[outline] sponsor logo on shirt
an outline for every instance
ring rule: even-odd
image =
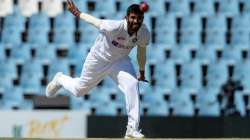
[[[119,40],[123,40],[124,42],[125,38],[123,37],[117,37],[118,42]]]
[[[126,46],[121,44],[114,40],[113,39],[112,43],[115,47],[119,48],[128,49],[132,48],[132,46]]]
[[[134,43],[138,42],[137,41],[137,38],[133,38],[132,41]]]

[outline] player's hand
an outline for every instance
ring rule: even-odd
[[[67,0],[67,7],[70,12],[75,16],[79,18],[81,13],[79,10],[74,4],[72,0]]]
[[[149,81],[145,79],[144,72],[145,71],[140,71],[140,74],[138,78],[136,78],[140,81],[147,82],[149,82]]]

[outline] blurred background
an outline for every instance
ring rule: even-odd
[[[250,137],[250,101],[250,54],[250,0],[146,0],[150,7],[149,12],[145,14],[144,22],[151,32],[151,41],[147,53],[146,76],[150,83],[140,83],[141,114],[142,118],[141,126],[147,137]],[[88,24],[73,17],[67,10],[65,0],[0,0],[0,115],[0,121],[2,125],[0,129],[0,137],[93,137],[121,137],[125,134],[126,118],[125,100],[123,94],[109,78],[104,79],[95,89],[91,90],[89,94],[79,98],[72,96],[65,90],[60,90],[58,97],[49,99],[44,96],[45,87],[57,71],[76,77],[80,75],[84,60],[98,33],[97,29]],[[99,18],[120,20],[125,16],[127,7],[132,4],[141,2],[137,0],[73,0],[78,8],[83,12],[89,13]],[[130,54],[136,69],[138,69],[136,59],[136,48]]]

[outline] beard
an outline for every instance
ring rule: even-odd
[[[129,27],[131,31],[136,32],[138,31],[141,25],[142,24],[137,24],[129,23],[131,24],[127,27]]]

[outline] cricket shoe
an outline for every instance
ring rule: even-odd
[[[52,81],[47,85],[45,94],[46,94],[47,97],[54,97],[55,96],[57,91],[62,87],[59,83],[59,79],[62,75],[62,72],[58,72],[58,74],[57,72],[55,76],[54,76]]]
[[[144,137],[144,136],[141,132],[141,130],[138,130],[130,126],[127,126],[127,128],[126,133],[124,138],[127,139],[143,139]]]

